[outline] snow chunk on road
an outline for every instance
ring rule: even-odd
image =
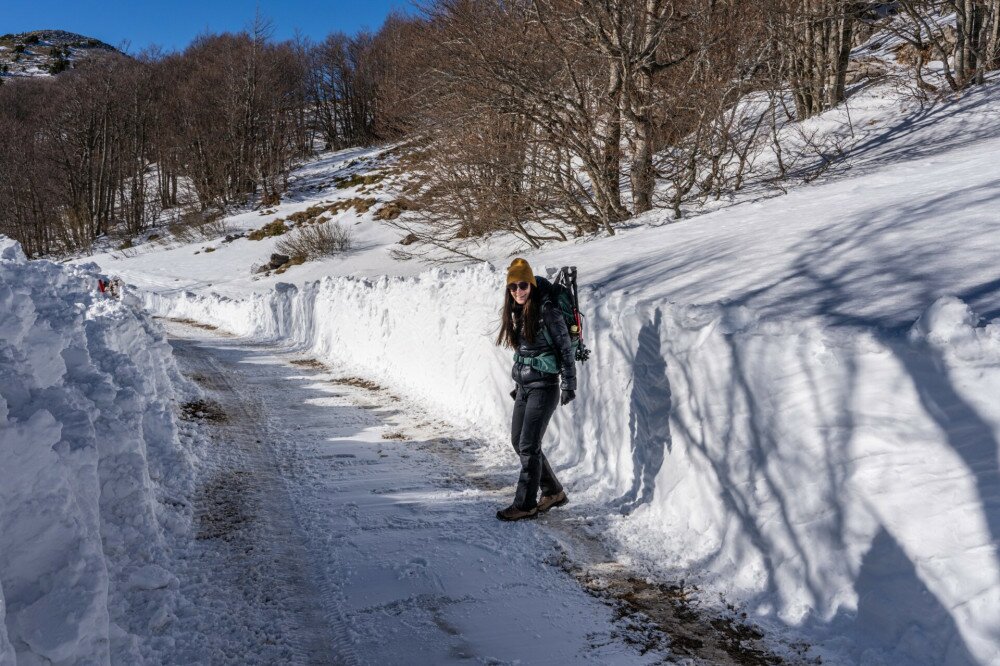
[[[958,298],[951,296],[946,296],[938,299],[920,316],[911,329],[910,334],[911,340],[918,341],[925,340],[933,344],[941,346],[967,341],[973,336],[979,317],[973,313],[970,307]]]
[[[157,563],[167,561],[164,534],[170,524],[180,530],[189,521],[175,500],[188,494],[193,474],[189,453],[180,445],[174,415],[175,387],[181,380],[161,330],[130,304],[106,299],[95,290],[96,275],[46,262],[27,262],[18,244],[0,236],[0,488],[0,663],[139,663],[144,660],[139,638],[151,631],[154,618],[170,613],[176,600],[169,589],[174,578]]]

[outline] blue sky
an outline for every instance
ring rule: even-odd
[[[160,2],[127,2],[120,0],[7,0],[0,15],[0,34],[43,29],[62,29],[102,40],[117,47],[126,40],[130,42],[129,50],[134,52],[155,44],[170,50],[181,50],[195,37],[206,32],[238,31],[252,21],[259,6],[261,14],[272,21],[276,40],[291,38],[297,28],[306,35],[318,41],[334,30],[352,34],[364,28],[377,29],[391,9],[413,10],[410,0],[221,0],[167,0]]]

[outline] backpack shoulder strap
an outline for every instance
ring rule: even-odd
[[[546,342],[551,349],[555,352],[555,347],[553,339],[550,332],[549,333],[547,322],[545,321],[544,310],[547,307],[558,307],[555,303],[554,304],[548,294],[542,302],[541,311],[542,316],[541,321],[542,325],[541,330]]]

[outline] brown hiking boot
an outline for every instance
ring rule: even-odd
[[[497,510],[496,516],[499,520],[511,522],[524,519],[537,517],[538,508],[533,508],[527,511],[522,511],[513,504],[506,508],[498,511]]]
[[[539,501],[537,509],[539,513],[543,513],[554,507],[564,506],[568,502],[568,498],[564,490],[552,496],[543,495]]]

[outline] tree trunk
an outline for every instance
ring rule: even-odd
[[[857,15],[857,6],[852,4],[845,7],[839,39],[839,51],[836,62],[835,82],[831,96],[828,102],[831,107],[845,99],[845,92],[846,77],[853,40],[854,23]]]

